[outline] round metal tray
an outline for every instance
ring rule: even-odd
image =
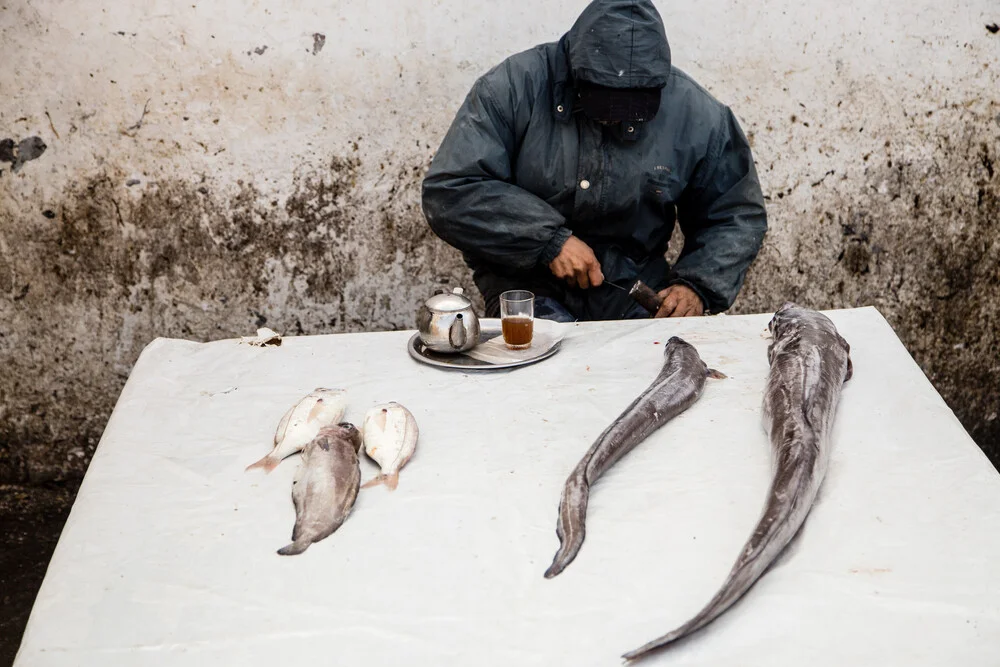
[[[407,349],[411,357],[419,362],[441,368],[465,371],[486,371],[508,369],[533,364],[554,355],[559,349],[561,345],[561,340],[556,343],[549,349],[531,358],[499,364],[485,362],[459,353],[453,354],[440,353],[428,350],[421,340],[418,333],[414,333],[407,343]],[[481,328],[479,339],[480,344],[502,334],[499,319],[490,319],[484,318],[479,320]]]

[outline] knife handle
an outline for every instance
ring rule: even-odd
[[[656,313],[662,303],[663,299],[659,297],[657,293],[640,280],[637,280],[630,290],[629,293],[631,297],[648,311],[652,316]]]

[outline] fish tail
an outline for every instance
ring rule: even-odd
[[[360,488],[369,488],[381,484],[385,486],[390,490],[396,490],[398,483],[398,472],[384,475],[380,474],[363,484]]]
[[[567,481],[560,502],[560,509],[556,532],[560,540],[560,546],[544,576],[548,579],[553,578],[564,570],[575,558],[583,544],[585,536],[585,522],[589,493],[589,487],[583,472],[574,472]]]
[[[385,476],[384,483],[387,488],[391,491],[396,489],[398,484],[398,474],[399,473],[395,472]]]
[[[785,486],[787,497],[779,503],[777,488],[773,486],[769,494],[769,499],[751,537],[746,543],[725,581],[716,594],[694,617],[674,630],[622,656],[627,661],[634,660],[676,641],[704,627],[721,615],[742,598],[771,565],[773,560],[785,547],[797,533],[805,519],[805,513],[794,517],[792,508],[811,504],[819,482],[800,471],[792,476],[792,483]]]
[[[312,541],[306,540],[296,540],[276,552],[280,555],[297,555],[303,553],[310,545]]]
[[[265,473],[269,473],[275,469],[280,463],[280,459],[272,454],[268,454],[256,462],[246,467],[244,471],[247,471],[258,468],[264,468]]]
[[[385,477],[380,474],[375,477],[361,485],[360,488],[369,488],[381,484],[385,483]]]
[[[676,629],[651,641],[636,649],[621,656],[627,661],[636,660],[654,651],[680,639],[707,625],[725,611],[747,592],[758,577],[751,573],[745,566],[737,568],[733,571],[721,589],[703,610],[690,620]]]

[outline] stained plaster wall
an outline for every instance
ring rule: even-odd
[[[465,0],[356,2],[303,0],[269,3],[246,0],[64,3],[50,0],[0,0],[0,141],[0,214],[0,481],[36,481],[78,476],[83,472],[131,366],[145,344],[158,335],[206,340],[250,334],[260,324],[292,335],[411,327],[417,303],[439,285],[473,286],[458,254],[431,235],[420,213],[418,185],[433,153],[473,79],[510,53],[560,37],[585,3]],[[877,305],[974,437],[1000,463],[998,316],[1000,312],[1000,36],[985,27],[1000,20],[1000,9],[991,0],[810,3],[707,0],[696,3],[659,1],[676,63],[734,109],[753,144],[769,207],[771,230],[733,312],[763,312],[790,298],[815,308]]]

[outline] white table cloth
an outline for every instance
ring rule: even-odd
[[[760,422],[761,393],[767,372],[766,315],[575,324],[555,356],[532,366],[492,373],[443,371],[413,361],[404,348],[412,331],[283,338],[281,347],[253,347],[231,339],[205,344],[159,338],[145,349],[120,396],[58,544],[30,618],[15,666],[332,665],[619,665],[620,655],[686,621],[716,592],[760,514],[770,479],[770,449]],[[701,633],[639,665],[800,665],[1000,665],[1000,478],[874,308],[828,312],[852,347],[854,377],[846,384],[836,422],[831,467],[816,505],[794,545],[737,605]],[[289,492],[299,456],[287,459],[270,475],[243,469],[268,451],[276,424],[289,405],[317,386],[346,388],[350,402],[345,419],[356,421],[376,402],[395,400],[412,409],[420,428],[420,442],[394,493],[381,486],[363,490],[348,521],[335,534],[294,558],[274,553],[288,542],[295,516]],[[593,487],[584,548],[563,574],[549,581],[542,576],[559,544],[554,530],[563,481],[593,440],[657,374],[669,336],[685,337],[727,380],[709,380],[700,402],[645,440]],[[362,480],[375,476],[375,465],[364,459]]]

